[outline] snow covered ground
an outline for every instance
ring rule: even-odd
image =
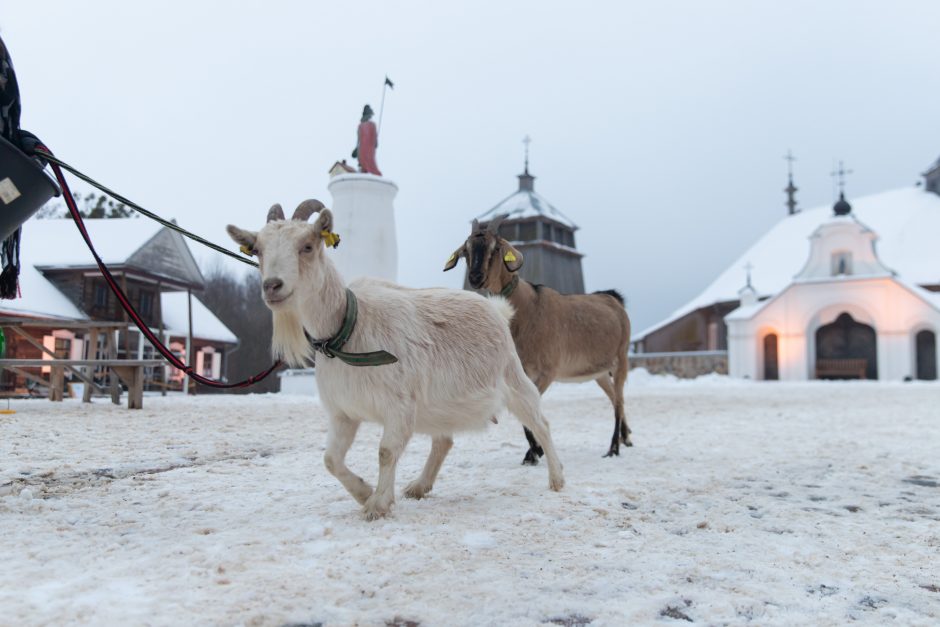
[[[664,623],[840,624],[849,621],[926,625],[940,622],[940,385],[864,383],[758,384],[713,377],[693,382],[672,381],[634,371],[627,407],[636,446],[615,459],[602,459],[614,424],[606,399],[592,384],[550,389],[544,405],[566,470],[567,486],[561,494],[548,491],[546,467],[521,467],[525,441],[517,421],[506,417],[486,432],[460,435],[430,498],[418,502],[399,498],[391,518],[372,523],[361,521],[359,507],[322,465],[326,425],[321,407],[308,398],[284,396],[147,397],[142,412],[104,403],[13,401],[17,413],[0,418],[0,624],[21,625],[353,625],[610,625]],[[350,467],[375,483],[379,428],[365,425],[349,456]],[[398,491],[419,472],[430,445],[419,435],[407,450],[398,474]]]

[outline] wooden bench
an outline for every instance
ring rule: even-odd
[[[849,359],[818,359],[816,363],[816,379],[844,377],[845,378],[851,378],[866,379],[868,360],[863,358],[859,359],[855,358]]]
[[[49,387],[49,400],[56,401],[63,401],[64,373],[65,368],[77,373],[75,369],[81,367],[95,368],[100,367],[108,367],[128,388],[128,409],[142,409],[142,400],[145,368],[161,366],[164,362],[158,359],[131,360],[125,359],[89,359],[83,360],[61,359],[0,359],[0,368],[7,369],[27,378]],[[52,375],[48,381],[35,374],[27,372],[23,368],[40,368],[49,366]],[[88,375],[80,375],[86,386],[95,385]],[[120,392],[112,389],[112,402],[119,403]],[[91,387],[86,387],[85,401],[90,400]]]

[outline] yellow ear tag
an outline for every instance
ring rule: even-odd
[[[339,245],[340,241],[340,236],[336,233],[331,232],[327,230],[322,230],[321,234],[327,247],[335,248]]]
[[[253,256],[251,252],[251,250],[248,246],[244,244],[240,246],[239,251],[248,256]]]
[[[447,263],[449,263],[455,260],[457,256],[456,253],[452,253],[452,255],[448,258]]]
[[[509,263],[514,262],[517,260],[516,256],[511,252],[513,251],[507,251],[503,258],[505,262]]]

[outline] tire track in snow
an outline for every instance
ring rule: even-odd
[[[118,481],[165,473],[183,469],[196,468],[231,461],[245,461],[257,458],[267,458],[291,450],[287,447],[278,449],[251,449],[247,453],[201,457],[185,457],[180,460],[155,466],[145,466],[127,465],[119,468],[103,467],[61,475],[51,470],[36,474],[28,474],[0,484],[0,496],[18,495],[24,490],[30,490],[34,498],[46,499],[59,498],[83,489],[103,486]]]

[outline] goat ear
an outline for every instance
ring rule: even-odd
[[[523,266],[524,258],[522,254],[509,243],[504,241],[500,249],[503,262],[507,270],[511,272],[516,272]]]
[[[466,250],[465,245],[461,245],[458,249],[456,249],[448,259],[443,269],[445,272],[450,270],[454,268],[457,264],[460,258],[466,256]]]
[[[314,224],[314,228],[319,232],[324,230],[332,232],[333,228],[333,217],[332,212],[328,209],[324,208],[319,211],[318,216]]]
[[[254,248],[258,233],[241,229],[233,225],[228,225],[226,229],[231,238],[243,249],[249,251]]]
[[[324,208],[319,211],[318,216],[313,226],[314,232],[320,236],[326,246],[335,248],[339,245],[340,239],[339,235],[333,232],[333,217],[332,212],[328,209]]]

